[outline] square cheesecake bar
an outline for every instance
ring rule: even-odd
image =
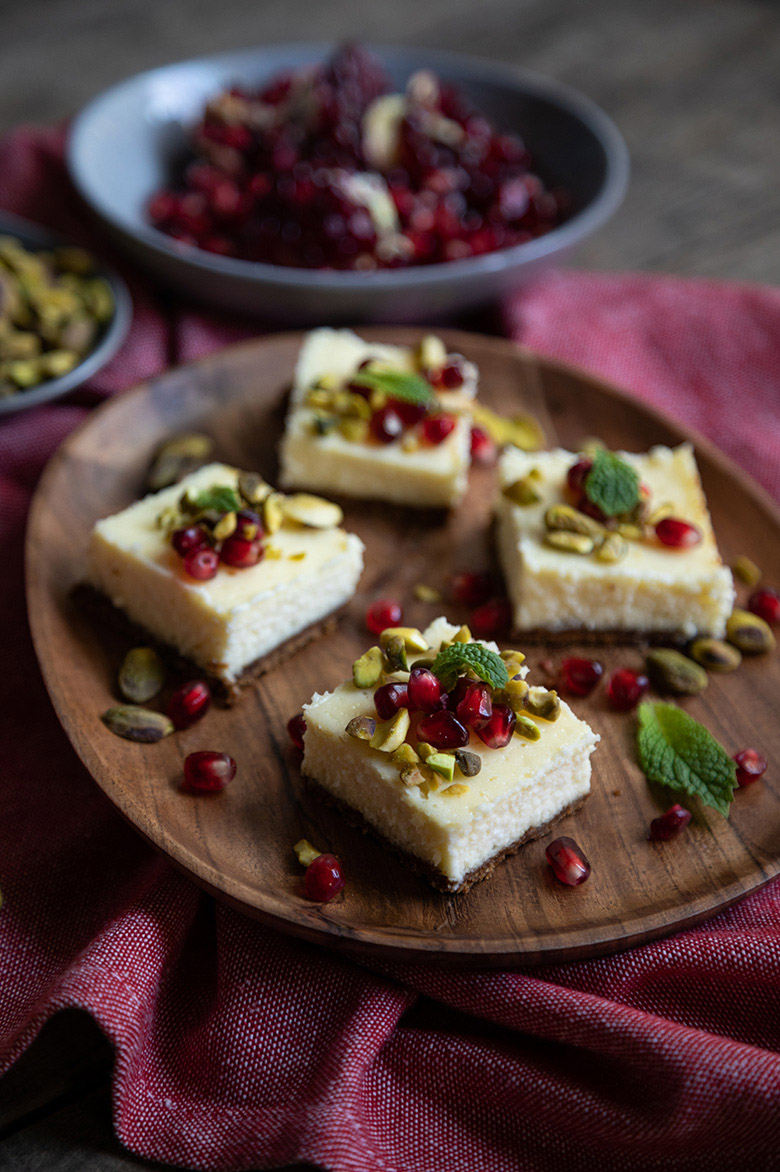
[[[304,709],[305,724],[303,769],[315,792],[340,808],[349,820],[378,835],[414,870],[444,892],[464,892],[524,843],[545,833],[555,822],[580,807],[590,792],[590,756],[600,738],[554,692],[527,686],[521,653],[504,652],[500,657],[494,644],[476,644],[467,632],[439,618],[423,632],[406,629],[382,633],[382,648],[374,648],[353,666],[353,678],[329,693],[315,695]],[[385,673],[397,662],[398,638],[404,640],[409,671]],[[446,709],[442,707],[445,683],[449,690]]]
[[[342,510],[330,502],[303,493],[285,498],[256,476],[217,462],[195,471],[175,485],[148,496],[94,525],[88,547],[88,583],[134,624],[207,674],[227,695],[315,635],[329,617],[352,597],[362,570],[363,546],[358,537],[341,529]]]
[[[470,461],[470,406],[477,389],[477,368],[461,356],[448,354],[441,340],[429,335],[417,349],[365,341],[349,329],[319,328],[306,335],[297,362],[284,436],[280,447],[281,485],[286,489],[293,487],[424,508],[450,507],[458,502],[465,492]]]
[[[734,603],[733,576],[720,557],[691,444],[685,443],[674,449],[660,445],[644,453],[600,453],[596,485],[592,488],[593,458],[560,449],[530,454],[509,447],[502,456],[499,468],[501,492],[495,509],[498,552],[518,632],[615,632],[633,636],[649,634],[690,638],[697,634],[721,638]],[[628,511],[606,515],[596,502],[621,504],[631,500],[632,475],[636,491],[635,502]],[[628,485],[630,495],[619,500]]]

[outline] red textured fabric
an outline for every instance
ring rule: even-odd
[[[176,362],[215,349],[243,333],[234,323],[176,309],[130,272],[137,313],[130,338],[112,365],[68,401],[0,421],[0,662],[0,746],[0,882],[6,900],[0,914],[0,1069],[11,1065],[57,1008],[80,1005],[94,1016],[116,1047],[115,1124],[122,1143],[145,1157],[205,1169],[269,1168],[300,1160],[347,1172],[532,1172],[780,1168],[780,885],[775,883],[701,927],[616,957],[522,972],[461,973],[406,966],[367,968],[269,931],[207,898],[154,853],[123,823],[79,764],[51,709],[35,663],[24,616],[22,553],[25,512],[43,463],[94,402]],[[512,336],[608,376],[706,432],[780,497],[780,295],[777,290],[669,278],[566,273],[548,276],[507,309],[506,326]],[[0,144],[0,204],[93,243],[95,238],[63,175],[59,132],[23,131]]]

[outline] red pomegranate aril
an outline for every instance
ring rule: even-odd
[[[317,856],[307,868],[304,878],[304,889],[306,897],[313,901],[320,902],[327,902],[333,899],[345,886],[345,879],[338,859],[330,853],[324,853]]]
[[[495,461],[497,454],[497,446],[490,436],[481,427],[475,426],[471,428],[470,454],[473,462],[482,465],[490,465]]]
[[[249,568],[255,565],[263,558],[265,550],[261,540],[257,538],[250,540],[235,533],[223,541],[220,552],[220,560],[225,564],[234,568]]]
[[[252,510],[248,509],[242,509],[237,514],[237,527],[235,532],[241,537],[247,540],[252,540],[263,537],[264,533],[260,516]]]
[[[414,711],[429,713],[444,707],[447,697],[440,682],[429,668],[412,668],[408,685],[408,706]]]
[[[387,405],[372,414],[369,426],[372,435],[379,443],[388,444],[399,438],[404,430],[404,423],[398,413],[391,406]]]
[[[172,545],[178,555],[183,558],[192,552],[208,547],[209,543],[207,535],[200,526],[187,526],[174,531],[171,536]]]
[[[202,750],[189,754],[184,760],[184,778],[181,788],[190,793],[219,793],[235,776],[237,768],[235,760],[226,753]]]
[[[426,742],[438,749],[446,750],[465,747],[469,742],[469,733],[467,729],[455,716],[452,712],[444,710],[424,716],[417,726],[417,740]]]
[[[562,883],[569,886],[579,886],[587,880],[591,872],[590,865],[583,851],[573,839],[567,836],[562,836],[550,843],[546,849],[546,857],[557,879]]]
[[[780,593],[772,588],[762,588],[751,594],[747,604],[749,610],[771,625],[777,625],[780,621]]]
[[[666,517],[659,521],[654,528],[660,542],[669,548],[690,548],[698,544],[701,540],[701,532],[697,527],[681,519],[672,517]]]
[[[423,438],[429,445],[438,446],[451,434],[455,427],[455,419],[450,415],[443,413],[426,417],[423,421],[421,427]]]
[[[167,707],[167,714],[177,730],[186,729],[198,721],[207,711],[211,702],[211,692],[207,683],[199,680],[185,682],[173,691]]]
[[[560,679],[563,689],[573,696],[586,697],[592,692],[598,683],[603,673],[603,667],[599,662],[582,657],[567,657],[562,662],[560,668]]]
[[[497,584],[494,575],[487,571],[474,571],[454,574],[450,583],[450,593],[453,601],[462,605],[472,607],[478,606],[487,601],[495,592]]]
[[[424,405],[403,401],[399,399],[391,398],[388,402],[387,406],[391,408],[400,418],[406,427],[411,427],[415,425],[425,416],[427,408]]]
[[[647,676],[629,669],[617,669],[610,678],[606,686],[606,693],[612,707],[619,711],[630,711],[636,706],[649,689],[649,680]]]
[[[508,600],[501,598],[489,600],[472,611],[469,620],[469,625],[473,635],[480,639],[496,639],[505,634],[511,623],[511,609]]]
[[[507,705],[502,703],[492,704],[492,712],[490,717],[486,722],[475,727],[476,734],[489,748],[496,749],[505,747],[512,738],[516,722],[516,713]]]
[[[184,569],[189,576],[197,580],[204,581],[213,579],[218,571],[219,563],[219,556],[215,550],[208,547],[193,550],[184,557]]]
[[[493,713],[492,697],[490,688],[485,683],[471,683],[466,687],[463,697],[459,702],[455,710],[458,718],[466,725],[477,731],[489,722]]]
[[[374,700],[377,713],[382,720],[392,719],[400,708],[408,706],[408,685],[398,683],[389,683],[378,688],[374,695]]]
[[[387,599],[378,599],[367,607],[365,618],[366,626],[371,633],[378,635],[388,628],[398,626],[402,622],[403,616],[402,608],[397,602]]]
[[[754,748],[746,748],[735,754],[734,759],[737,765],[736,781],[739,787],[743,788],[752,784],[763,775],[767,767],[767,759]]]
[[[691,819],[691,813],[679,804],[675,803],[663,814],[651,821],[649,837],[654,841],[667,841],[679,835],[686,827]]]
[[[446,364],[439,373],[438,381],[438,385],[443,388],[450,389],[455,389],[462,386],[464,382],[464,375],[461,363],[454,361]]]
[[[583,458],[570,467],[567,473],[567,484],[572,493],[578,495],[583,492],[585,479],[591,470],[594,462],[588,458]]]
[[[306,730],[306,724],[305,719],[302,713],[298,713],[289,719],[287,723],[287,731],[294,746],[303,752],[304,746],[304,737]]]

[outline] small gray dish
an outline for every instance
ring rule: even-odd
[[[77,366],[67,373],[11,396],[0,398],[0,417],[33,407],[60,398],[86,381],[105,365],[116,353],[126,337],[132,317],[132,299],[125,283],[114,271],[95,259],[95,273],[109,282],[114,298],[114,314],[100,335],[96,345]],[[0,235],[10,235],[18,239],[27,248],[44,250],[72,244],[72,242],[9,212],[0,211]]]
[[[175,241],[150,225],[145,210],[150,195],[171,181],[174,160],[180,157],[207,100],[229,85],[260,86],[280,71],[319,61],[332,52],[332,44],[292,44],[232,52],[173,64],[125,80],[96,97],[76,118],[69,137],[68,164],[73,183],[119,243],[161,282],[186,297],[217,307],[289,323],[436,321],[489,303],[522,284],[542,267],[561,260],[614,213],[626,192],[629,170],[627,147],[613,122],[591,100],[557,82],[499,64],[455,54],[406,47],[373,47],[399,90],[413,72],[426,67],[459,88],[501,129],[521,134],[544,177],[572,194],[572,215],[543,237],[489,254],[446,263],[370,272],[337,272],[299,269],[222,257]]]

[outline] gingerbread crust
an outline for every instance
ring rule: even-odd
[[[455,884],[429,863],[405,851],[388,840],[352,806],[331,794],[314,779],[304,774],[307,787],[319,800],[337,809],[353,827],[376,838],[386,846],[401,860],[403,864],[444,894],[464,894],[475,884],[489,877],[499,864],[519,851],[526,843],[544,836],[561,820],[580,809],[591,793],[586,794],[568,805],[545,824],[530,828],[520,839],[499,851],[496,855],[468,873],[460,883]]]
[[[236,681],[227,681],[214,672],[210,672],[187,657],[180,654],[175,647],[161,641],[115,606],[103,593],[89,583],[79,583],[72,591],[72,599],[99,624],[107,627],[125,639],[155,647],[170,669],[184,675],[206,677],[217,700],[227,706],[235,704],[244,688],[277,666],[313,640],[334,630],[346,605],[317,621],[283,642],[266,655],[259,658],[246,666]]]
[[[528,644],[534,646],[542,644],[552,648],[578,645],[599,646],[639,646],[658,645],[684,647],[691,640],[677,631],[667,631],[651,632],[635,630],[591,630],[582,628],[553,631],[540,628],[525,630],[514,630],[512,636],[518,645]]]

